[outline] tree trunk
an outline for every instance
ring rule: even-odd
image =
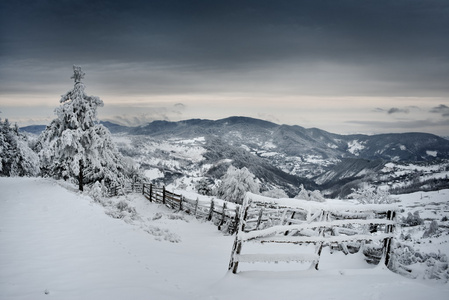
[[[83,162],[82,160],[79,160],[79,179],[78,177],[79,185],[79,190],[82,191],[83,191]]]

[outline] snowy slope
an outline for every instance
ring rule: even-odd
[[[280,264],[264,265],[265,271],[247,271],[235,275],[227,273],[227,266],[233,240],[233,236],[224,236],[209,223],[196,220],[190,216],[175,213],[160,205],[149,203],[140,194],[105,201],[106,208],[85,195],[81,195],[72,187],[52,180],[29,178],[0,178],[0,299],[293,299],[297,298],[326,299],[446,299],[449,294],[449,285],[432,281],[412,280],[393,273],[381,267],[373,268],[367,265],[357,256],[328,255],[323,257],[320,271],[281,271],[287,268],[292,269],[293,264]],[[120,201],[125,201],[131,209],[127,211],[113,210]],[[115,219],[110,216],[119,215],[124,219]]]

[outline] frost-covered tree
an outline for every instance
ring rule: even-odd
[[[224,200],[241,204],[245,196],[246,192],[259,193],[260,187],[258,182],[253,174],[246,168],[238,169],[233,166],[230,166],[227,171],[225,175],[221,178],[221,183],[218,187],[217,192],[217,196]]]
[[[373,186],[369,186],[356,190],[353,189],[353,192],[347,197],[354,199],[363,204],[387,204],[392,203],[394,199],[391,197],[389,192],[378,188],[376,190]]]
[[[408,212],[408,216],[405,218],[403,218],[403,223],[409,226],[416,226],[424,224],[424,220],[420,217],[419,212],[420,211],[414,211],[414,213]]]
[[[304,188],[303,184],[301,184],[299,193],[295,197],[295,199],[307,200],[311,200],[309,198],[309,192]]]
[[[199,194],[204,195],[210,195],[212,194],[212,190],[211,185],[207,179],[206,178],[202,178],[196,183],[195,188]]]
[[[424,232],[423,237],[423,238],[427,238],[432,236],[438,233],[439,227],[438,222],[436,220],[432,220],[428,229]]]
[[[36,176],[40,173],[39,164],[39,159],[36,153],[33,152],[29,146],[26,136],[19,132],[17,124],[12,127],[7,118],[3,123],[0,118],[0,175],[5,176]]]
[[[75,81],[74,88],[63,95],[60,100],[61,106],[54,110],[57,116],[40,136],[36,145],[41,161],[41,167],[43,174],[51,177],[67,179],[74,179],[79,184],[79,189],[83,191],[83,185],[103,180],[108,185],[123,184],[127,178],[123,160],[112,141],[110,132],[104,126],[99,123],[97,116],[97,108],[103,106],[103,102],[99,97],[85,95],[85,86],[82,81],[85,74],[79,66],[73,66],[74,74],[71,78]]]
[[[288,198],[288,196],[285,192],[285,191],[279,188],[274,188],[276,189],[273,189],[263,192],[262,195],[268,197],[278,199],[284,198]]]
[[[323,202],[326,200],[325,199],[321,193],[321,192],[317,190],[311,191],[306,190],[302,184],[301,184],[300,188],[300,192],[295,197],[295,199],[299,199],[304,200],[319,202]]]

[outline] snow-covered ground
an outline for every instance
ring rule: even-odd
[[[320,271],[295,269],[297,263],[283,264],[267,264],[242,267],[237,275],[226,272],[234,237],[224,235],[211,224],[180,213],[176,213],[161,205],[150,203],[139,194],[104,201],[103,206],[86,195],[78,193],[74,187],[53,180],[30,178],[0,178],[0,299],[300,299],[448,299],[449,285],[430,280],[409,279],[394,273],[380,266],[374,267],[367,265],[359,255],[323,254]]]

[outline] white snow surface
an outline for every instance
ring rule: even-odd
[[[367,265],[359,255],[328,254],[325,250],[320,261],[320,271],[295,269],[296,263],[262,264],[263,268],[257,270],[257,264],[251,267],[257,271],[243,271],[235,275],[227,272],[229,258],[234,237],[222,235],[212,224],[181,213],[176,213],[161,205],[148,202],[142,195],[134,194],[104,201],[104,206],[94,201],[86,194],[81,194],[71,185],[46,179],[28,178],[0,178],[0,299],[246,299],[422,299],[446,299],[449,294],[449,285],[427,280],[405,278],[381,266],[374,267]],[[111,218],[111,210],[118,201],[125,201],[129,207],[135,207],[135,213],[123,214],[121,219]]]
[[[436,157],[438,153],[437,151],[432,151],[428,150],[427,152],[426,150],[426,154],[430,156]]]
[[[349,142],[348,143],[348,152],[349,152],[357,156],[360,154],[358,153],[364,149],[365,149],[364,142],[359,142],[358,140],[354,140]]]

